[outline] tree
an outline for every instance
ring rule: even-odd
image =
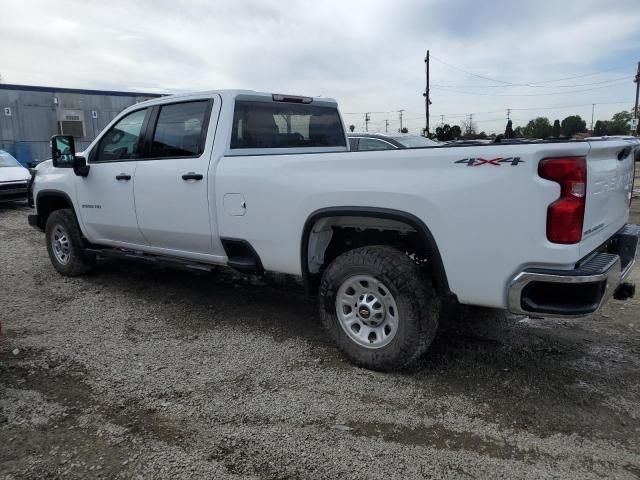
[[[597,120],[594,126],[593,135],[597,136],[616,135],[628,135],[630,132],[630,122],[634,117],[633,110],[629,111],[623,111],[615,113],[610,120]],[[640,129],[636,132],[636,133],[640,132]]]
[[[514,138],[514,134],[513,130],[512,121],[509,119],[506,126],[504,136],[504,138],[510,139],[508,138]]]
[[[355,128],[355,124],[354,126],[353,124],[349,126],[349,130],[352,132],[354,132]]]
[[[578,133],[586,132],[586,122],[578,115],[567,116],[562,122],[561,125],[561,129],[562,135],[567,137],[571,137]]]
[[[435,134],[435,138],[440,141],[450,141],[455,139],[461,136],[461,132],[460,127],[454,125],[452,128],[449,124],[445,124],[442,126],[436,128]]]
[[[614,114],[611,119],[608,123],[607,134],[610,135],[614,135],[629,134],[630,130],[629,124],[633,118],[633,113],[625,111],[621,111]]]
[[[483,131],[482,131],[475,137],[478,139],[483,139],[483,140],[487,138],[487,134]]]
[[[554,122],[552,129],[552,136],[555,137],[560,137],[561,135],[561,127],[560,122],[557,118]]]
[[[607,121],[602,121],[598,120],[595,124],[593,134],[595,136],[606,136],[609,128],[609,122]]]
[[[522,127],[519,126],[515,128],[513,132],[513,138],[521,138],[524,136]]]
[[[435,131],[437,140],[442,141],[444,141],[451,140],[450,135],[450,126],[447,124],[442,125],[444,126],[438,127],[437,127]]]
[[[462,121],[462,128],[464,132],[463,137],[465,139],[471,139],[475,138],[476,134],[476,129],[475,125],[472,120],[464,120],[466,121]]]
[[[400,131],[400,133],[406,134],[407,132],[408,134],[408,129],[405,127],[403,127]]]
[[[551,133],[552,128],[547,117],[538,117],[533,120],[529,121],[525,127],[523,133],[525,137],[530,138],[542,138],[549,137]]]

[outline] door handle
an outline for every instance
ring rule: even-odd
[[[182,179],[185,180],[201,180],[203,179],[203,175],[202,174],[198,174],[193,172],[188,172],[190,173],[184,174],[182,175]]]
[[[116,175],[115,179],[119,181],[122,180],[127,180],[127,181],[131,179],[131,175],[123,173]]]

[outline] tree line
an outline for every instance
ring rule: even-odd
[[[633,110],[615,113],[610,120],[598,120],[593,127],[593,132],[589,133],[585,120],[578,115],[572,115],[565,117],[561,122],[558,118],[551,123],[547,117],[538,117],[529,121],[525,126],[518,126],[514,128],[512,121],[508,120],[503,137],[508,138],[528,138],[571,137],[590,134],[594,136],[617,135],[630,135],[630,129],[629,125],[633,117]],[[463,126],[445,124],[436,128],[435,133],[430,136],[440,141],[448,141],[458,139],[478,139],[489,138],[485,132],[477,132],[472,122],[463,122]],[[640,126],[636,132],[640,135]]]

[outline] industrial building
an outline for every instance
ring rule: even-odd
[[[26,166],[50,158],[49,138],[55,134],[66,134],[75,136],[78,151],[85,149],[102,129],[124,109],[136,103],[160,96],[159,94],[147,93],[93,90],[5,84],[0,83],[0,149],[7,151],[17,158],[19,162]]]

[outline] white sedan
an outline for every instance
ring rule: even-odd
[[[29,170],[24,167],[11,155],[7,151],[0,150],[0,202],[26,200],[27,198],[28,185],[31,177]]]

